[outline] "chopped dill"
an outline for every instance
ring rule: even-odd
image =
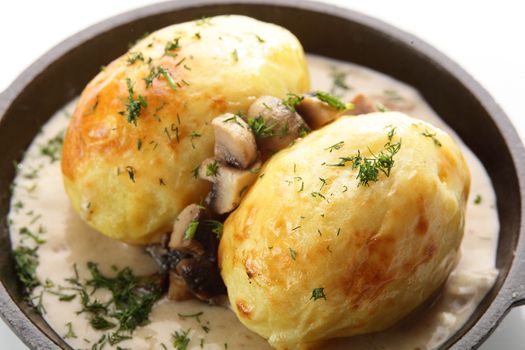
[[[313,289],[312,294],[310,299],[312,299],[315,301],[319,299],[322,299],[327,300],[327,299],[324,292],[324,288],[320,287],[321,288],[317,288]]]
[[[61,131],[56,135],[52,138],[48,140],[46,144],[40,147],[40,153],[45,156],[49,157],[52,163],[60,159],[64,137],[64,131]]]
[[[290,248],[289,247],[289,252],[292,259],[295,260],[296,260],[297,253],[294,249]]]
[[[20,246],[13,250],[13,255],[15,262],[15,267],[19,278],[23,285],[24,289],[24,294],[27,296],[32,295],[31,294],[35,288],[41,285],[41,283],[36,274],[36,270],[38,266],[38,256],[37,251],[39,247],[31,248],[24,246]]]
[[[353,108],[353,107],[352,103],[346,103],[342,102],[339,98],[329,93],[321,91],[317,91],[316,93],[315,91],[315,97],[316,97],[321,101],[326,103],[330,106],[338,110],[342,110],[349,109]]]
[[[77,338],[77,336],[74,331],[73,328],[72,324],[73,323],[70,322],[66,323],[67,331],[67,333],[62,337],[65,339],[73,338]]]
[[[142,53],[143,52],[131,52],[127,59],[127,63],[130,65],[134,64],[135,62],[139,60],[143,62],[144,62],[144,57]]]
[[[166,80],[171,88],[175,91],[177,90],[177,86],[174,80],[169,71],[161,66],[160,67],[159,65],[158,70],[163,76]]]
[[[474,204],[479,205],[477,204],[481,204],[482,200],[482,196],[479,194],[477,194],[474,199]]]
[[[258,116],[258,117],[248,119],[248,124],[252,131],[256,137],[262,137],[260,138],[270,137],[274,135],[273,128],[273,126],[268,125],[262,116]]]
[[[167,42],[165,46],[165,53],[171,53],[169,52],[180,48],[181,47],[179,43],[180,38],[176,38],[171,41]]]
[[[193,239],[196,233],[197,229],[199,225],[199,221],[191,221],[185,231],[183,239],[185,240],[189,240]]]
[[[147,107],[147,103],[142,95],[138,95],[137,99],[135,99],[134,94],[134,84],[130,78],[126,78],[126,81],[128,93],[128,100],[126,104],[125,103],[126,108],[126,112],[121,112],[122,115],[125,115],[129,123],[133,123],[136,127],[137,121],[140,115],[141,109]]]
[[[126,168],[125,168],[127,172],[129,177],[133,183],[135,183],[135,179],[136,171],[134,167],[130,166],[126,166]]]
[[[296,107],[304,98],[304,96],[292,93],[288,93],[286,98],[282,100],[282,104],[291,111],[295,111]]]
[[[358,149],[356,156],[344,157],[340,157],[340,162],[336,164],[330,164],[333,166],[345,166],[347,161],[352,163],[352,169],[358,169],[358,173],[356,177],[359,181],[357,186],[369,186],[370,182],[378,182],[379,174],[382,173],[389,178],[391,170],[394,165],[394,157],[399,151],[401,147],[401,141],[394,143],[392,143],[393,136],[395,135],[395,128],[390,126],[390,130],[387,135],[389,141],[384,145],[384,149],[380,151],[377,155],[373,153],[369,150],[371,154],[371,157],[363,157]]]
[[[425,130],[425,131],[421,133],[421,135],[432,139],[432,140],[436,146],[440,147],[442,146],[441,142],[437,139],[435,131],[434,133],[432,133],[426,129]]]
[[[326,148],[325,149],[325,150],[329,150],[330,153],[335,150],[338,150],[342,148],[345,142],[343,141],[341,141],[333,145]]]
[[[219,166],[217,161],[216,160],[212,162],[206,165],[206,176],[216,176],[218,172]]]
[[[172,342],[175,349],[180,350],[187,350],[187,348],[191,339],[188,336],[189,333],[191,329],[189,329],[185,331],[175,331],[172,335]]]

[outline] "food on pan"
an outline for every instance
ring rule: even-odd
[[[263,176],[255,183],[238,208],[225,222],[219,252],[221,271],[232,307],[241,322],[267,339],[274,346],[281,349],[294,348],[301,344],[324,339],[381,331],[391,326],[417,307],[441,286],[456,263],[463,232],[466,202],[469,191],[470,177],[468,168],[458,147],[447,134],[429,125],[395,112],[387,112],[351,117],[343,117],[306,137],[301,141],[274,156],[262,170]]]
[[[219,16],[171,26],[145,37],[95,77],[79,98],[46,124],[17,169],[9,221],[16,267],[30,303],[72,347],[82,349],[270,349],[376,349],[437,348],[464,324],[497,276],[494,258],[498,228],[494,192],[483,166],[421,98],[416,91],[395,80],[359,66],[304,54],[295,36],[280,27],[240,16]]]
[[[81,95],[64,140],[62,163],[65,187],[74,208],[88,224],[107,236],[131,243],[149,243],[157,241],[162,233],[169,231],[177,214],[188,204],[200,201],[209,188],[207,183],[192,176],[192,171],[205,159],[213,154],[213,132],[209,122],[222,113],[246,113],[256,96],[269,94],[283,99],[289,93],[303,93],[309,88],[308,74],[301,45],[291,33],[280,27],[241,16],[220,16],[201,22],[189,22],[170,26],[155,32],[138,42],[125,54],[110,64],[91,81]]]

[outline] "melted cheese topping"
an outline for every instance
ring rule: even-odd
[[[412,348],[431,349],[439,346],[463,325],[493,284],[498,272],[495,268],[495,262],[499,225],[495,204],[495,194],[490,180],[482,164],[449,127],[440,119],[414,89],[382,74],[359,66],[310,55],[308,59],[313,89],[329,91],[334,88],[334,78],[343,83],[334,89],[345,99],[350,99],[357,94],[383,96],[385,100],[408,108],[407,114],[429,122],[449,132],[461,146],[471,171],[471,197],[468,202],[464,237],[461,249],[462,255],[459,263],[450,276],[439,296],[408,319],[392,329],[381,333],[334,340],[325,343],[319,348],[344,349],[388,349],[392,350]],[[46,242],[40,245],[37,275],[41,281],[49,280],[58,286],[74,274],[73,265],[77,264],[81,280],[90,277],[85,264],[90,261],[96,262],[104,274],[111,274],[111,266],[131,267],[137,275],[156,272],[156,265],[141,249],[103,236],[84,224],[71,207],[63,187],[59,161],[52,162],[50,157],[43,155],[41,149],[54,137],[65,129],[69,120],[68,115],[74,108],[75,100],[51,118],[33,142],[20,166],[20,171],[16,178],[9,216],[11,236],[13,247],[35,244],[31,238],[20,232],[24,227],[38,233]],[[232,312],[226,308],[206,305],[195,301],[173,302],[164,298],[155,305],[150,316],[150,323],[137,329],[130,340],[123,341],[113,347],[108,344],[103,349],[129,348],[138,349],[160,349],[162,344],[172,349],[172,333],[189,330],[188,336],[191,340],[187,349],[271,349],[267,342],[241,325]],[[58,296],[44,293],[42,303],[46,311],[44,317],[60,336],[68,334],[69,324],[77,337],[68,337],[67,341],[73,348],[88,349],[104,334],[91,328],[87,315],[76,313],[82,308],[78,297],[69,302],[59,301]],[[184,318],[177,315],[193,314],[203,312],[199,322],[194,318]],[[33,291],[38,295],[42,286]]]

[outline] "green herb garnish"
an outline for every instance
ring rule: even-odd
[[[481,204],[482,200],[482,196],[479,194],[477,194],[474,199],[474,204],[479,205],[477,204]]]
[[[188,336],[190,329],[187,329],[189,330],[178,332],[180,331],[175,331],[172,335],[172,342],[175,349],[180,350],[187,350],[187,348],[191,339]]]
[[[273,126],[271,126],[267,125],[265,120],[262,116],[258,116],[258,117],[248,119],[248,124],[256,137],[264,138],[273,136],[274,134],[273,130]]]
[[[324,288],[320,287],[321,288],[317,288],[313,289],[312,294],[310,299],[312,299],[315,301],[319,299],[323,299],[327,300],[327,299],[324,293]]]
[[[160,67],[159,65],[158,70],[163,76],[166,80],[171,88],[175,91],[177,90],[177,86],[174,80],[169,71],[161,66]]]
[[[130,166],[126,166],[126,168],[125,168],[127,172],[129,177],[133,183],[135,183],[135,179],[136,171],[134,167]]]
[[[146,108],[148,104],[142,95],[138,95],[137,99],[135,99],[134,94],[134,87],[133,89],[134,84],[130,78],[126,78],[126,82],[128,91],[128,100],[126,104],[125,103],[126,108],[126,112],[121,112],[122,115],[125,115],[129,123],[134,123],[132,124],[137,125],[137,121],[140,115],[141,108]]]
[[[420,134],[426,137],[431,138],[436,146],[440,147],[442,146],[441,142],[437,139],[435,131],[434,133],[432,133],[426,129],[425,130],[425,131]]]
[[[218,172],[219,168],[218,162],[216,161],[214,161],[206,165],[206,176],[216,176]]]
[[[282,100],[282,104],[286,107],[291,111],[295,111],[296,107],[304,98],[304,96],[299,95],[292,93],[288,93],[286,98]]]
[[[32,293],[35,288],[41,285],[41,283],[36,274],[36,270],[38,266],[38,256],[37,251],[38,247],[34,248],[30,248],[25,246],[20,246],[13,250],[13,254],[15,261],[15,267],[17,271],[18,276],[24,287],[24,293],[28,296]]]
[[[77,336],[74,331],[73,328],[72,324],[73,323],[70,322],[66,323],[67,331],[67,333],[62,337],[65,339],[73,338],[77,338]]]
[[[49,157],[52,163],[60,159],[64,137],[64,132],[62,131],[56,135],[52,138],[48,140],[46,144],[40,147],[40,153],[45,156]]]
[[[223,229],[223,223],[219,222],[221,221],[213,220],[204,220],[204,223],[210,226],[212,231],[217,237],[219,239],[221,238]]]
[[[333,145],[326,148],[325,149],[325,150],[329,150],[330,153],[335,150],[338,150],[342,148],[344,144],[344,141],[341,141]]]
[[[199,221],[191,221],[185,231],[183,239],[185,240],[189,240],[193,239],[196,233],[197,229],[199,225]]]
[[[321,91],[317,91],[314,95],[321,101],[326,103],[330,106],[338,110],[343,110],[352,108],[354,106],[350,103],[346,103],[342,102],[339,98],[329,93]]]
[[[142,53],[143,52],[131,52],[127,59],[127,63],[130,65],[134,64],[137,60],[144,62],[144,57]]]
[[[368,186],[370,182],[374,182],[378,181],[379,174],[382,173],[386,176],[389,177],[392,168],[394,164],[394,155],[398,153],[401,147],[401,141],[392,144],[392,139],[395,133],[395,128],[391,128],[388,134],[388,142],[384,145],[384,149],[382,150],[376,155],[371,152],[371,157],[363,157],[358,149],[356,156],[346,157],[340,157],[340,162],[336,164],[330,164],[333,166],[345,166],[346,162],[352,162],[352,169],[358,169],[358,173],[356,177],[359,181],[358,186]]]
[[[289,247],[289,252],[292,259],[295,260],[296,260],[297,253],[294,249],[290,248]]]
[[[181,47],[179,43],[180,38],[176,38],[171,41],[168,42],[165,46],[165,53],[169,53],[169,52],[180,48]]]

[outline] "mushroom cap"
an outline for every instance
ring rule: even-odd
[[[253,120],[257,118],[262,118],[264,125],[267,130],[266,134],[256,135],[256,140],[260,151],[272,154],[288,146],[297,138],[298,138],[303,130],[307,130],[307,126],[299,114],[285,106],[279,98],[272,96],[260,96],[250,107],[247,114],[248,120]]]
[[[283,97],[289,92],[301,93],[309,88],[308,75],[302,47],[296,37],[283,28],[246,17],[231,15],[173,25],[152,33],[132,47],[129,52],[112,62],[91,81],[82,93],[72,117],[63,145],[62,168],[65,187],[73,207],[90,226],[110,237],[131,243],[144,244],[158,241],[161,234],[170,230],[176,216],[186,205],[200,201],[209,190],[209,183],[192,177],[192,170],[208,157],[213,156],[214,137],[210,122],[215,116],[229,112],[246,112],[256,97],[267,94]],[[147,104],[141,108],[135,125],[126,119],[129,95],[127,79],[133,84],[133,99],[138,100],[140,95]],[[152,80],[151,86],[146,86],[145,80],[159,65],[168,72],[176,84],[174,91],[163,74]],[[143,58],[130,63],[133,54],[141,53]],[[179,47],[166,53],[166,47],[174,47],[177,39]]]
[[[470,175],[461,151],[447,134],[431,125],[395,112],[386,112],[353,117],[342,117],[331,124],[306,136],[291,147],[279,152],[266,163],[261,175],[238,207],[226,220],[219,248],[219,259],[221,271],[232,307],[241,322],[280,349],[293,349],[308,342],[383,330],[401,319],[424,301],[444,282],[456,261],[463,231],[466,200],[469,192]],[[359,149],[362,155],[368,157],[383,150],[393,126],[395,131],[392,142],[402,142],[389,176],[380,173],[376,182],[358,186],[357,169],[349,162],[344,166],[331,166],[340,162],[340,157],[354,156]],[[436,134],[441,146],[421,134],[426,131]]]

